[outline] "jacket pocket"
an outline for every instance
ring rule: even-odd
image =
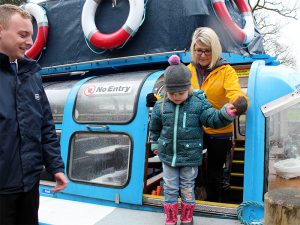
[[[180,141],[179,145],[180,145],[181,150],[182,151],[178,152],[178,158],[180,158],[182,162],[190,164],[201,164],[202,158],[202,142],[199,140],[191,140],[189,141]]]
[[[202,144],[200,140],[192,140],[190,141],[181,141],[180,144],[181,147],[186,150],[194,150],[192,149],[198,150],[202,149]]]
[[[171,141],[167,139],[159,138],[158,141],[158,149],[159,153],[168,154],[173,154],[172,148]]]

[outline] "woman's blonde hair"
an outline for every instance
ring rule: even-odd
[[[212,69],[220,58],[222,53],[222,48],[218,37],[214,30],[208,27],[198,27],[194,32],[192,37],[191,48],[190,46],[191,56],[191,60],[196,63],[196,58],[195,45],[200,43],[207,46],[211,48],[212,54],[211,62],[207,68]]]

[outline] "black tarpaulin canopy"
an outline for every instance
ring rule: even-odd
[[[261,35],[256,31],[254,40],[248,46],[243,46],[235,42],[228,31],[217,17],[214,11],[210,0],[147,0],[145,8],[145,19],[136,33],[123,47],[111,50],[96,49],[93,45],[88,46],[88,42],[85,38],[82,30],[81,19],[82,10],[85,2],[84,0],[50,0],[40,4],[46,11],[49,25],[49,33],[47,41],[46,48],[42,53],[38,61],[42,67],[48,67],[106,59],[110,59],[148,54],[153,54],[174,51],[189,50],[192,33],[197,27],[206,26],[213,28],[219,36],[223,47],[223,52],[237,53],[243,55],[248,55],[254,53],[263,53],[262,40]],[[128,0],[116,0],[116,7],[112,7],[112,0],[103,0],[98,7],[95,16],[95,23],[98,29],[103,33],[111,33],[119,29],[125,22],[128,16],[129,10],[129,4]],[[240,14],[235,11],[232,14],[238,25],[242,26],[243,20]]]

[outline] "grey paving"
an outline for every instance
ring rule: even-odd
[[[164,214],[162,213],[127,209],[117,208],[111,213],[95,224],[96,225],[164,225],[165,220],[164,219]],[[194,225],[241,225],[241,223],[237,220],[220,217],[198,216],[194,216]],[[181,223],[178,221],[178,225]]]

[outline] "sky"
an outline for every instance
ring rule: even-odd
[[[281,37],[279,40],[279,42],[288,46],[289,46],[292,51],[293,55],[297,62],[297,66],[296,70],[300,72],[300,21],[299,19],[295,21],[293,21],[291,20],[289,24],[285,26],[281,29]],[[299,16],[300,14],[300,9],[299,11]]]
[[[271,22],[274,24],[280,24],[280,37],[278,41],[281,44],[285,45],[291,50],[291,54],[296,60],[296,69],[299,73],[300,71],[300,43],[299,39],[300,35],[300,4],[299,0],[268,0],[268,2],[281,3],[286,6],[291,7],[295,5],[297,2],[299,8],[297,12],[298,20],[292,19],[288,19],[279,15],[275,13],[270,14],[269,17],[271,18]],[[250,0],[250,4],[254,5],[258,0]]]
[[[27,2],[39,3],[40,2],[47,1],[45,0],[28,0]]]

